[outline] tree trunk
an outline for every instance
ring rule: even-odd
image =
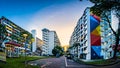
[[[117,48],[119,43],[119,38],[117,33],[116,40],[114,52],[113,58],[116,59]]]
[[[120,17],[119,19],[118,28],[118,32],[115,37],[117,38],[115,38],[116,40],[116,44],[115,45],[117,46],[115,46],[113,58],[116,59],[116,55],[118,50],[117,50],[119,42],[120,37],[119,39],[120,35],[119,37],[120,34]]]

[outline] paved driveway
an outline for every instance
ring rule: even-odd
[[[81,64],[77,63],[72,60],[68,59],[65,58],[67,57],[61,56],[63,57],[56,58],[52,58],[42,59],[34,61],[29,62],[29,64],[34,65],[38,65],[42,68],[120,68],[120,64],[117,64],[109,66],[96,66]]]
[[[29,64],[38,65],[42,68],[65,68],[65,63],[64,56],[57,58],[52,58],[42,59],[34,61],[29,62]]]

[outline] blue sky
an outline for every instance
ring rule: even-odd
[[[69,40],[75,26],[78,20],[82,15],[85,8],[88,7],[92,6],[93,4],[88,1],[84,0],[86,1],[81,2],[78,0],[0,0],[0,16],[4,16],[15,23],[16,24],[29,31],[33,29],[36,29],[37,31],[37,35],[39,38],[43,38],[42,37],[41,29],[46,28],[50,29],[51,30],[55,30],[57,32],[58,36],[59,37],[62,44],[63,45],[67,45],[69,44]]]

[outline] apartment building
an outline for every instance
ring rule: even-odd
[[[0,19],[0,24],[4,25],[6,30],[7,30],[6,38],[3,42],[4,46],[6,50],[6,56],[9,57],[18,57],[21,53],[21,55],[25,55],[25,49],[26,47],[27,53],[31,51],[31,45],[32,44],[28,43],[32,41],[30,39],[32,38],[32,34],[19,26],[14,23],[8,19],[2,16]],[[24,33],[27,34],[26,41],[25,38],[23,35]]]
[[[70,39],[69,44],[70,42],[70,47],[73,47],[70,50],[71,54],[73,54],[77,56],[77,58],[83,59],[85,60],[98,59],[102,58],[107,59],[111,57],[112,57],[113,53],[112,46],[114,44],[114,40],[113,36],[114,37],[112,32],[110,28],[109,27],[109,26],[106,21],[105,22],[102,15],[101,18],[98,16],[97,16],[91,12],[90,8],[88,8],[90,7],[86,8],[82,16],[78,21],[76,27],[75,27]],[[111,14],[109,14],[110,17],[109,18],[111,21]],[[80,45],[75,46],[76,43]],[[107,51],[105,51],[106,49],[107,46]],[[110,42],[111,41],[113,42]]]
[[[54,55],[52,53],[52,49],[56,46],[60,46],[61,45],[58,37],[56,32],[55,31],[51,31],[45,28],[43,29],[42,30],[42,39],[44,43],[42,47],[42,55]]]
[[[101,15],[101,20],[100,24],[101,30],[101,55],[102,55],[104,59],[108,59],[113,57],[113,52],[114,54],[113,49],[114,48],[112,48],[114,44],[115,46],[115,37],[110,27],[108,22],[107,22],[105,17],[103,16],[105,15]],[[113,21],[111,20],[113,20],[111,12],[106,12],[106,16],[107,14],[108,16],[109,21],[111,21],[111,25]]]
[[[83,15],[79,20],[76,25],[76,27],[75,27],[70,39],[70,46],[73,46],[72,50],[71,48],[72,52],[71,50],[72,54],[73,54],[77,57],[83,59],[87,59],[87,60],[91,59],[91,47],[90,43],[91,45],[90,38],[90,23],[87,22],[90,22],[90,18],[89,20],[90,16],[90,12],[89,14],[90,10],[88,9],[86,9]],[[78,43],[79,45],[75,47],[74,44],[75,44]]]

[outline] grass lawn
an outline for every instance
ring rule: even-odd
[[[0,63],[0,68],[25,68],[25,63],[24,65],[25,57],[20,57],[18,58],[7,58],[7,63],[6,64],[1,62]],[[39,56],[36,56],[32,57],[26,57],[27,61],[40,59],[49,58],[51,57],[46,57],[44,56],[45,57],[41,56],[37,57]],[[40,67],[36,66],[27,65],[27,68],[38,68]]]
[[[120,56],[117,57],[120,59]]]
[[[109,64],[113,62],[115,62],[115,60],[111,59],[106,60],[102,59],[97,60],[87,61],[85,61],[77,60],[78,63],[88,64],[97,65],[105,65]]]
[[[104,65],[109,64],[115,61],[111,60],[105,60],[101,59],[103,60],[93,61],[89,62],[85,62],[86,64],[90,64],[99,65]]]
[[[109,64],[113,62],[115,62],[115,60],[113,59],[103,60],[102,58],[102,60],[90,62],[86,62],[87,64],[91,64],[104,65]],[[116,57],[120,59],[120,56],[118,56]]]

